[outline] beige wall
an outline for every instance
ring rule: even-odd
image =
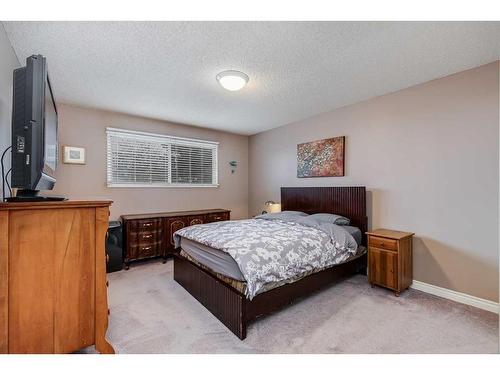
[[[248,214],[248,137],[183,125],[175,124],[111,112],[59,104],[59,140],[60,148],[65,145],[86,147],[86,165],[74,165],[59,163],[56,186],[51,195],[63,195],[72,199],[107,198],[114,200],[111,210],[111,219],[116,219],[119,215],[129,213],[140,213],[211,208],[226,208],[232,210],[232,218],[246,218]],[[219,188],[107,188],[106,183],[106,127],[113,127],[179,136],[196,138],[220,142],[219,149]],[[228,162],[235,159],[238,163],[237,171],[232,175]]]
[[[317,116],[253,136],[249,142],[250,166],[249,184],[250,200],[250,214],[257,214],[266,200],[279,200],[279,186],[365,185],[369,192],[368,206],[371,228],[384,227],[417,232],[414,242],[414,279],[498,302],[498,251],[499,97],[499,67],[497,62]],[[298,179],[296,175],[296,148],[298,143],[342,135],[346,136],[346,177]]]
[[[0,22],[0,157],[3,152],[11,143],[11,122],[12,100],[12,86],[13,70],[20,66],[19,62],[12,48],[3,28],[3,26]],[[10,168],[10,152],[6,153],[5,163],[6,167]],[[0,176],[0,195],[2,190],[1,178]]]

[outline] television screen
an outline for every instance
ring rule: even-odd
[[[52,176],[57,168],[57,151],[58,147],[57,140],[57,114],[51,90],[49,79],[47,75],[45,90],[45,120],[44,118],[45,136],[44,144],[45,150],[45,165],[52,170]]]

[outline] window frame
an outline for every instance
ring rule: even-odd
[[[219,142],[203,140],[194,138],[181,137],[162,134],[139,131],[110,127],[106,127],[106,184],[108,188],[122,187],[129,188],[142,188],[146,187],[157,188],[189,188],[193,187],[198,188],[215,188],[219,187],[219,178],[218,167],[219,169],[218,156]],[[211,184],[181,183],[172,183],[171,147],[168,148],[168,177],[169,183],[125,183],[111,182],[109,178],[112,166],[110,162],[111,158],[109,155],[110,143],[110,136],[115,135],[119,136],[121,134],[132,136],[136,136],[144,139],[153,138],[162,140],[170,145],[175,144],[184,144],[196,147],[200,145],[205,145],[205,148],[213,150],[212,156],[214,168],[212,172],[213,179]]]

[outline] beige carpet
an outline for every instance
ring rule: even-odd
[[[381,288],[370,288],[365,276],[358,275],[306,298],[268,317],[258,320],[249,326],[247,340],[241,341],[228,330],[199,303],[173,280],[173,260],[166,264],[156,261],[134,265],[129,270],[110,274],[109,299],[111,312],[108,338],[118,353],[498,353],[498,315],[413,290],[404,293],[398,298],[388,291]]]

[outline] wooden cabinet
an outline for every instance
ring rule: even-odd
[[[375,284],[382,285],[392,289],[397,289],[397,254],[387,251],[380,250],[372,247],[369,251],[372,253],[369,257],[370,283]]]
[[[175,247],[173,238],[173,234],[178,230],[188,226],[226,220],[230,220],[230,211],[222,209],[211,209],[207,210],[184,211],[149,214],[122,215],[121,218],[124,225],[124,258],[125,268],[128,269],[130,262],[143,259],[157,257],[163,257],[164,259],[175,252]]]
[[[113,348],[105,339],[108,322],[107,288],[105,264],[105,238],[107,230],[110,202],[65,201],[60,202],[0,203],[0,353],[70,353],[93,344],[102,353],[114,353]]]
[[[373,285],[379,285],[393,290],[397,296],[411,285],[412,281],[412,240],[414,233],[396,231],[384,229],[367,232],[368,238],[368,272],[369,282]]]

